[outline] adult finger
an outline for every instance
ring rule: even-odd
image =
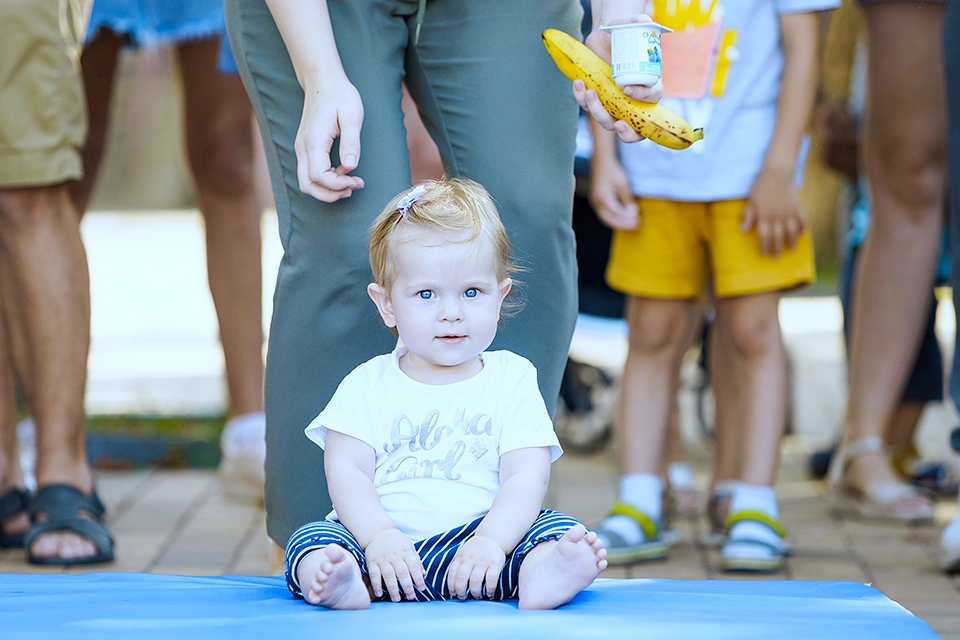
[[[341,117],[340,122],[340,137],[339,152],[340,168],[344,168],[346,173],[357,168],[359,162],[361,149],[360,140],[360,132],[363,118],[362,113],[352,117]]]
[[[662,79],[658,79],[656,83],[652,86],[638,85],[627,85],[623,87],[623,93],[627,96],[640,101],[653,103],[658,102],[662,98],[663,90]]]

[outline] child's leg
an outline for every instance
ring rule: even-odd
[[[728,569],[773,570],[783,565],[784,533],[778,521],[778,509],[773,486],[779,459],[780,440],[784,429],[786,405],[786,362],[777,311],[780,296],[778,291],[718,300],[718,317],[723,317],[729,330],[731,364],[740,377],[739,401],[741,456],[740,482],[734,489],[730,507],[730,525],[722,554],[722,565]]]
[[[628,562],[651,557],[663,557],[665,548],[650,557],[636,547],[659,537],[658,524],[662,514],[662,481],[659,475],[666,431],[674,403],[679,368],[687,342],[687,324],[693,302],[686,300],[671,300],[631,297],[628,303],[629,345],[622,381],[620,405],[621,466],[620,503],[598,528],[598,533],[611,554],[611,562]]]
[[[288,542],[285,554],[287,586],[294,595],[302,597],[308,603],[334,609],[364,609],[369,607],[371,600],[368,584],[360,568],[363,562],[363,550],[347,529],[337,522],[322,521],[305,524],[293,534]]]
[[[518,582],[519,596],[519,609],[552,609],[566,603],[587,586],[607,567],[606,553],[595,532],[588,532],[581,523],[570,528],[559,540],[549,540],[539,543],[525,555],[520,566]]]

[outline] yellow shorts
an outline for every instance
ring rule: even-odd
[[[639,198],[638,202],[640,217],[640,228],[635,231],[615,231],[605,278],[611,287],[629,295],[671,299],[691,299],[701,296],[708,277],[712,275],[717,297],[728,297],[784,290],[813,282],[815,278],[813,250],[809,230],[802,233],[793,249],[785,249],[779,258],[761,254],[756,231],[742,233],[739,228],[746,200],[729,200],[705,203],[669,201]]]
[[[1,0],[0,5],[0,187],[25,187],[53,185],[82,177],[82,164],[79,151],[86,136],[86,107],[79,58],[90,5],[89,0]]]

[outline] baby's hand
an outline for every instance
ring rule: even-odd
[[[397,529],[391,528],[376,534],[365,549],[366,563],[372,589],[376,597],[382,597],[384,584],[392,602],[401,601],[401,590],[408,601],[416,598],[414,588],[423,591],[426,587],[424,580],[424,571],[421,560],[409,538]]]
[[[481,599],[485,593],[488,598],[494,595],[500,574],[505,562],[505,554],[499,545],[489,538],[475,535],[460,547],[448,570],[448,586],[452,595],[462,600],[466,598],[468,589],[473,598]]]

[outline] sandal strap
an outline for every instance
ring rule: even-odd
[[[787,535],[787,531],[780,521],[762,512],[755,510],[744,510],[729,514],[725,526],[728,537],[734,525],[740,522],[755,522],[766,526],[769,528],[782,539],[786,539]]]
[[[621,515],[629,517],[639,525],[647,540],[653,540],[657,538],[660,528],[657,522],[655,521],[642,511],[633,506],[623,502],[617,502],[612,507],[608,516]]]
[[[877,435],[870,435],[845,444],[841,443],[835,450],[828,472],[828,485],[834,487],[839,486],[846,468],[850,462],[859,457],[870,454],[879,454],[886,455],[887,446],[881,437]]]
[[[0,497],[0,520],[8,518],[28,509],[29,495],[26,491],[14,488]]]

